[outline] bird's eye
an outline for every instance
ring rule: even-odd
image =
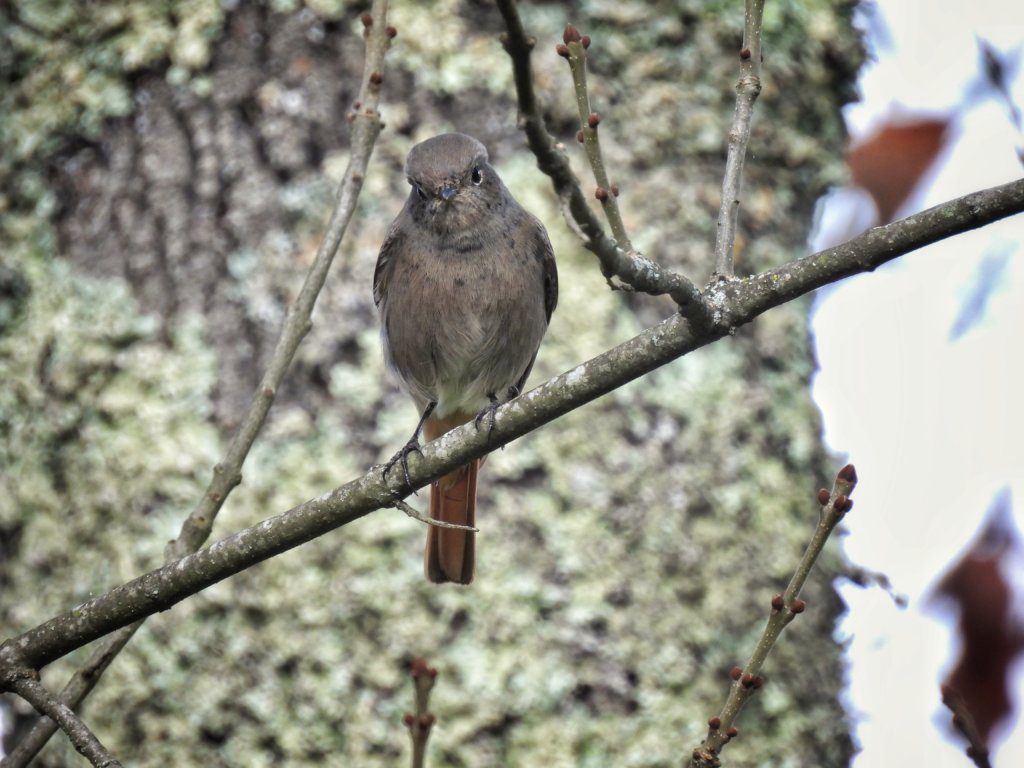
[[[420,184],[413,180],[413,178],[407,176],[407,182],[414,188],[418,195],[422,199],[426,199],[427,197]]]
[[[479,186],[482,182],[483,177],[481,170],[478,168],[474,168],[471,175],[471,180],[473,184]]]

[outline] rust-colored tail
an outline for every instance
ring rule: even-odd
[[[472,581],[475,569],[475,534],[471,532],[428,526],[424,568],[426,577],[433,583],[451,582],[465,585]],[[477,459],[432,483],[429,510],[431,518],[452,524],[475,526],[477,478],[481,460]],[[425,425],[424,436],[428,442],[455,426],[469,420],[461,415],[454,415],[448,419],[429,419]]]

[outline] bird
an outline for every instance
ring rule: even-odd
[[[496,408],[522,392],[557,303],[558,283],[555,256],[544,225],[516,201],[489,162],[488,151],[479,140],[461,133],[443,133],[417,144],[409,151],[404,169],[411,191],[381,244],[373,278],[373,297],[379,313],[385,363],[420,411],[420,419],[411,438],[384,467],[384,475],[398,463],[409,484],[408,457],[420,449],[420,434],[428,442],[473,419],[478,429],[489,419],[488,434],[494,428]],[[428,525],[423,569],[429,582],[468,585],[475,574],[476,549],[474,532]],[[482,459],[476,459],[431,483],[429,518],[463,526],[475,526],[477,481]]]

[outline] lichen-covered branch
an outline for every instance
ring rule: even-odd
[[[296,300],[289,309],[268,366],[224,457],[215,465],[209,485],[181,527],[178,537],[168,544],[166,561],[170,562],[197,550],[208,539],[217,515],[231,491],[240,483],[242,466],[265,421],[279,387],[289,368],[298,347],[311,328],[312,311],[355,209],[373,148],[382,126],[378,109],[385,53],[395,30],[387,25],[387,0],[375,0],[371,12],[363,16],[366,55],[358,101],[350,115],[352,123],[351,153],[325,233]],[[104,639],[82,668],[75,673],[61,692],[61,700],[75,709],[94,687],[110,663],[130,640],[141,624],[137,622]],[[57,729],[53,721],[43,719],[38,722],[3,763],[4,768],[22,768],[35,756]]]
[[[9,685],[12,690],[32,705],[45,720],[53,723],[67,734],[76,750],[89,760],[91,764],[97,768],[121,768],[121,764],[105,747],[73,710],[44,687],[33,670],[25,670],[23,674],[15,674]]]
[[[514,0],[498,0],[497,5],[506,25],[506,32],[502,37],[503,46],[511,58],[518,103],[520,127],[524,130],[529,147],[537,159],[540,170],[550,177],[570,224],[582,237],[584,246],[596,255],[606,278],[616,277],[634,290],[654,295],[668,294],[679,306],[683,316],[701,326],[708,324],[708,314],[699,289],[684,276],[666,269],[652,260],[624,251],[605,233],[598,218],[590,207],[565,153],[547,131],[534,89],[530,58],[536,40],[526,34]]]
[[[799,594],[833,530],[852,507],[851,495],[857,483],[857,477],[853,465],[847,465],[839,471],[830,492],[824,489],[818,492],[818,501],[821,506],[816,529],[785,590],[771,599],[769,618],[750,658],[744,668],[734,667],[731,672],[732,684],[726,701],[720,713],[708,720],[708,733],[700,746],[693,750],[689,768],[714,768],[720,765],[719,755],[723,747],[739,733],[734,723],[743,706],[764,683],[760,670],[785,627],[807,607]]]
[[[455,429],[424,447],[422,457],[414,457],[409,468],[413,490],[691,351],[730,334],[772,308],[848,275],[867,271],[928,244],[1024,211],[1024,179],[952,200],[899,221],[872,230],[844,244],[789,263],[750,278],[720,283],[709,296],[714,322],[702,328],[675,314],[622,344],[546,382],[495,410],[494,432],[477,431],[471,423]],[[0,670],[21,667],[39,668],[81,646],[134,621],[160,611],[225,578],[403,498],[411,490],[396,473],[385,479],[377,466],[359,478],[172,563],[137,578],[0,644]]]
[[[729,133],[726,166],[723,178],[720,208],[717,225],[715,247],[715,274],[720,277],[729,277],[733,276],[734,247],[743,167],[750,135],[753,106],[761,91],[761,65],[762,61],[761,36],[764,0],[746,0],[743,44],[739,54],[740,62],[740,76],[736,85],[736,102],[732,126]]]
[[[617,202],[619,191],[617,185],[612,184],[607,173],[600,142],[598,129],[601,119],[597,112],[592,111],[587,83],[586,59],[591,40],[589,36],[582,35],[569,23],[563,34],[564,45],[558,46],[557,52],[568,61],[572,77],[581,126],[576,139],[583,143],[597,186],[594,194],[600,203],[619,247],[628,254],[633,254],[633,247],[627,235]]]

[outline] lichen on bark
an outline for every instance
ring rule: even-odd
[[[468,590],[430,588],[418,572],[423,528],[397,512],[377,514],[223,583],[150,621],[112,668],[87,707],[89,723],[130,765],[328,763],[391,767],[404,749],[405,661],[421,654],[444,671],[431,703],[440,720],[430,743],[436,765],[668,766],[699,737],[726,690],[725,670],[748,654],[769,598],[782,584],[811,528],[809,498],[828,473],[807,385],[813,370],[803,301],[769,313],[736,337],[695,353],[496,453],[484,466],[478,582]],[[5,111],[0,134],[33,151],[4,157],[18,182],[0,214],[5,243],[18,244],[0,277],[0,365],[17,385],[0,389],[8,506],[2,508],[0,634],[7,635],[159,563],[162,547],[204,483],[223,429],[244,405],[323,224],[333,175],[346,154],[344,115],[361,66],[358,9],[338,3],[277,3],[231,7],[183,4],[145,24],[131,17],[119,50],[92,17],[96,6],[65,5],[60,30],[31,30],[32,18],[13,17],[18,36],[79,31],[61,59],[106,84],[75,113],[56,112],[46,89],[28,95],[34,123]],[[400,163],[413,141],[452,127],[483,138],[508,186],[548,227],[560,262],[561,298],[533,380],[569,369],[672,310],[667,302],[609,293],[591,256],[579,250],[517,129],[508,61],[495,39],[502,20],[485,4],[445,0],[441,22],[410,0],[391,9],[399,34],[389,59],[382,135],[353,227],[269,424],[217,526],[223,534],[313,497],[390,454],[408,435],[416,415],[383,371],[369,286],[378,244],[406,189]],[[594,38],[591,84],[629,232],[649,254],[700,279],[707,274],[742,19],[731,2],[525,4],[521,12],[539,41],[534,63],[553,132],[575,150],[572,85],[552,48],[568,16]],[[770,2],[765,20],[765,86],[756,113],[740,221],[738,270],[750,271],[801,253],[814,200],[841,172],[841,105],[848,97],[860,50],[844,5]],[[770,765],[785,751],[798,764],[842,765],[852,750],[837,696],[843,669],[830,632],[841,605],[828,586],[834,551],[810,586],[809,610],[769,660],[770,683],[744,714],[744,737],[729,747],[731,765]],[[59,736],[42,757],[42,765],[75,764]],[[26,71],[36,55],[18,47],[12,57]],[[61,663],[45,679],[58,686],[70,665]]]

